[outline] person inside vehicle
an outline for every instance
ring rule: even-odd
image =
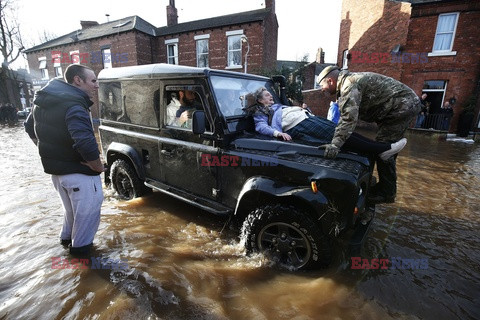
[[[196,109],[195,103],[196,101],[196,95],[194,91],[188,90],[180,90],[178,92],[179,100],[174,101],[173,97],[171,103],[167,107],[167,125],[178,126],[184,128],[190,128],[191,126],[189,119],[191,119],[193,113]],[[174,120],[173,118],[173,112],[176,108]]]
[[[255,129],[258,133],[265,135],[279,138],[288,141],[294,139],[317,145],[322,145],[330,143],[334,135],[336,124],[324,118],[315,116],[299,106],[286,106],[274,103],[273,97],[267,89],[263,87],[254,92],[256,103],[254,115]],[[377,155],[382,159],[387,159],[393,155],[401,151],[408,141],[404,138],[397,142],[392,144],[374,141],[356,133],[352,133],[343,146],[342,149],[346,151],[350,151],[362,154]]]
[[[173,91],[170,95],[171,99],[169,104],[167,105],[166,110],[167,115],[166,116],[166,124],[170,126],[178,126],[176,122],[177,122],[177,119],[176,114],[179,109],[181,105],[180,101],[177,98],[177,93]]]

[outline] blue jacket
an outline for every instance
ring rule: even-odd
[[[264,113],[257,111],[253,116],[255,124],[255,130],[261,134],[274,137],[273,136],[275,130],[282,132],[282,105],[278,104],[275,104],[271,106],[274,112],[271,125],[268,124],[268,116]]]
[[[34,102],[33,117],[29,117],[25,126],[29,135],[37,138],[39,151],[45,173],[60,175],[79,173],[90,175],[97,175],[99,174],[80,162],[91,161],[99,159],[99,152],[89,113],[89,108],[93,103],[85,92],[65,82],[56,79],[51,81],[37,93]]]
[[[337,103],[338,102],[332,102],[331,101],[329,111],[328,109],[327,119],[335,123],[337,125],[340,118],[340,114],[339,107]]]

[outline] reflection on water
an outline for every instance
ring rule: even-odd
[[[235,231],[222,229],[226,221],[158,193],[128,202],[116,200],[108,189],[102,211],[102,220],[91,256],[117,261],[126,260],[126,268],[116,270],[104,269],[52,269],[52,258],[72,259],[57,241],[62,219],[61,206],[48,175],[44,174],[34,146],[19,127],[0,127],[0,143],[3,177],[0,187],[0,319],[233,319],[399,319],[458,319],[480,318],[478,295],[480,288],[478,236],[480,203],[480,146],[457,142],[439,141],[423,136],[410,135],[407,147],[398,159],[399,192],[396,204],[377,206],[377,217],[362,254],[362,258],[383,258],[428,259],[428,269],[350,270],[349,257],[341,250],[333,266],[325,270],[292,273],[274,269],[259,255],[246,258]]]

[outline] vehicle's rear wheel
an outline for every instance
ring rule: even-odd
[[[139,178],[134,169],[131,165],[124,160],[120,159],[114,161],[111,167],[110,172],[110,178],[113,188],[117,193],[119,197],[126,200],[130,200],[134,198],[139,197],[145,194],[147,190],[143,183]]]
[[[331,243],[327,236],[323,234],[322,230],[318,221],[314,221],[307,214],[300,212],[296,207],[279,204],[274,205],[268,205],[257,208],[250,213],[244,222],[242,230],[242,237],[245,237],[245,245],[248,252],[262,252],[273,261],[283,267],[290,269],[310,269],[324,267],[328,265],[331,261],[331,254],[332,250]]]

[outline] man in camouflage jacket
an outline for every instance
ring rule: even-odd
[[[347,71],[341,71],[337,66],[329,66],[322,71],[317,80],[321,86],[321,90],[330,94],[336,94],[341,115],[331,143],[325,146],[325,155],[332,158],[336,156],[340,148],[353,131],[359,119],[368,122],[375,122],[378,126],[376,141],[393,143],[401,139],[413,118],[419,113],[421,106],[419,98],[411,88],[392,78],[371,72],[351,73]],[[396,155],[385,161],[377,158],[377,168],[380,182],[371,191],[370,201],[378,203],[387,202],[394,202],[396,191]]]

